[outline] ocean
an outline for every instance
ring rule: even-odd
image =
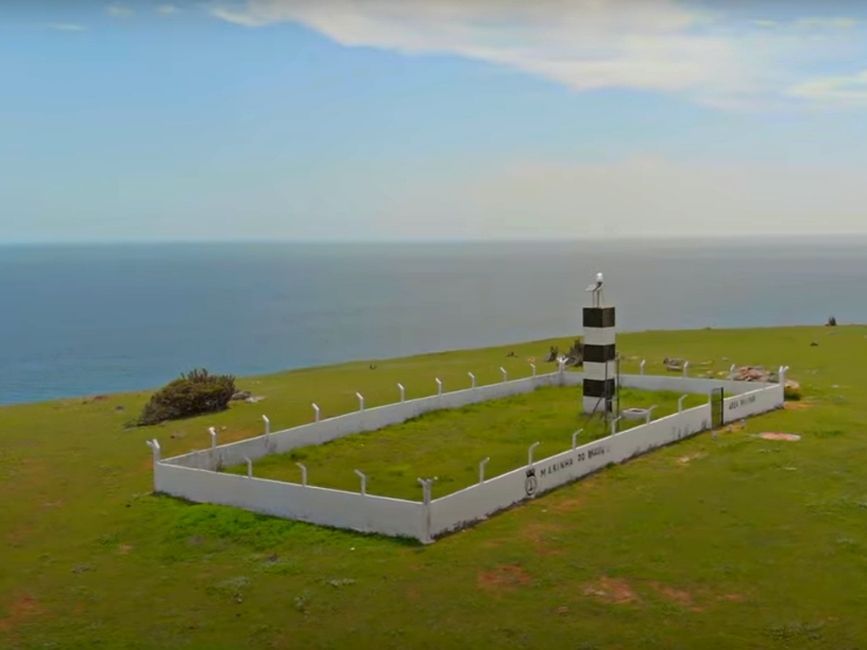
[[[588,301],[584,291],[599,270],[605,273],[607,302],[617,305],[619,330],[821,324],[833,313],[841,323],[867,322],[867,238],[833,239],[762,239],[753,240],[362,244],[240,243],[224,244],[0,245],[0,404],[155,387],[194,367],[245,375],[358,359],[377,358],[579,334],[579,307]]]

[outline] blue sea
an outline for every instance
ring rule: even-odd
[[[607,301],[617,306],[621,330],[821,324],[833,313],[842,323],[867,322],[867,239],[813,239],[756,239],[752,240],[392,244],[306,244],[302,243],[0,246],[0,404],[154,387],[194,367],[243,375],[358,359],[379,358],[580,333],[579,306],[586,302],[584,290],[599,270],[605,272]]]

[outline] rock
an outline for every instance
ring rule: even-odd
[[[241,390],[243,391],[238,391],[233,394],[231,398],[232,401],[241,401],[248,400],[252,395],[251,391]]]
[[[265,396],[257,395],[251,395],[244,400],[244,401],[248,403],[257,403],[263,401],[265,398]]]
[[[556,362],[559,355],[559,346],[550,346],[549,354],[546,360],[548,362]]]
[[[674,372],[678,371],[682,371],[684,367],[685,361],[684,359],[676,358],[670,358],[666,357],[663,361],[663,363],[667,370]]]
[[[819,345],[819,343],[815,341],[814,341],[809,345],[812,347],[818,347]]]

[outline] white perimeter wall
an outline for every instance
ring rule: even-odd
[[[711,408],[708,403],[537,461],[465,489],[425,503],[210,471],[213,466],[237,464],[269,453],[281,453],[299,446],[321,443],[358,432],[378,429],[436,409],[452,408],[530,391],[539,386],[556,384],[577,385],[584,379],[580,373],[550,374],[433,396],[365,410],[259,437],[154,463],[155,490],[194,501],[234,506],[261,513],[335,527],[427,540],[467,525],[524,500],[580,478],[611,463],[616,463],[710,428]],[[783,405],[783,385],[771,384],[756,388],[756,384],[672,377],[632,376],[628,376],[630,386],[647,389],[702,393],[722,384],[737,383],[738,394],[725,400],[725,421],[740,419],[778,408]],[[533,469],[537,488],[531,496],[527,491],[527,471]]]

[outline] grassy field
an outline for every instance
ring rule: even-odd
[[[530,393],[468,406],[459,409],[433,412],[404,423],[373,432],[346,437],[324,445],[302,447],[285,454],[268,456],[255,462],[255,476],[300,483],[300,471],[295,462],[303,462],[308,468],[309,484],[354,491],[359,490],[359,480],[352,470],[357,467],[368,475],[367,493],[415,500],[422,500],[416,477],[438,477],[433,489],[434,499],[478,482],[478,461],[489,456],[486,475],[492,477],[526,464],[529,444],[540,442],[535,458],[541,459],[569,449],[573,430],[584,429],[577,440],[588,442],[609,434],[610,430],[600,416],[589,420],[580,412],[580,391],[573,387],[545,387]],[[622,389],[621,397],[624,408],[656,406],[652,417],[657,418],[677,412],[679,394]],[[707,402],[705,397],[691,394],[684,402],[686,408]],[[629,429],[641,422],[622,420],[618,425],[619,430]],[[226,469],[237,474],[247,474],[246,463]]]
[[[806,397],[791,408],[754,419],[715,438],[705,434],[604,471],[427,546],[257,516],[229,508],[190,504],[151,494],[150,454],[143,441],[158,436],[168,455],[207,445],[207,425],[221,427],[221,442],[257,434],[265,411],[277,428],[310,420],[310,401],[320,402],[325,416],[355,408],[355,390],[363,390],[370,405],[394,400],[395,381],[406,383],[410,397],[432,393],[434,375],[451,387],[464,386],[468,369],[485,382],[496,381],[502,364],[513,378],[527,372],[525,358],[544,354],[549,341],[426,356],[298,371],[242,380],[242,386],[267,397],[259,404],[238,404],[222,414],[142,429],[123,428],[147,398],[146,392],[0,408],[0,648],[25,648],[347,648],[542,647],[554,644],[572,648],[855,648],[867,646],[867,441],[864,424],[867,410],[867,327],[695,331],[620,335],[619,346],[633,368],[646,356],[649,372],[661,372],[664,356],[685,357],[713,374],[735,363],[789,364]],[[766,430],[802,434],[801,442],[770,442],[753,435]]]

